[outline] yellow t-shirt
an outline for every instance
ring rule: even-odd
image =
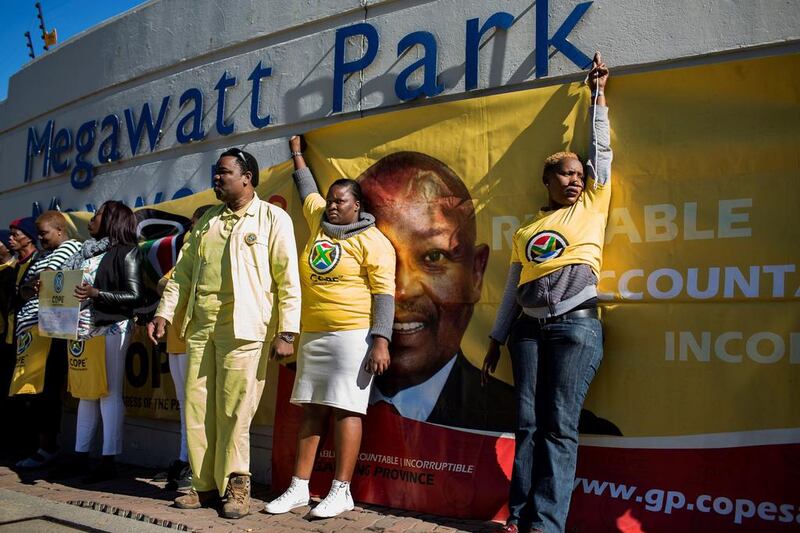
[[[584,191],[575,204],[552,211],[540,211],[533,221],[517,230],[514,236],[511,263],[518,262],[522,265],[519,286],[549,274],[569,264],[588,264],[598,278],[600,272],[604,239],[611,194],[611,182],[601,185],[589,177]]]
[[[299,259],[302,293],[301,330],[309,332],[326,332],[368,328],[371,324],[371,294],[395,294],[395,251],[388,239],[374,226],[348,239],[331,238],[322,232],[321,223],[326,203],[320,194],[314,193],[306,198],[303,207],[304,214],[310,226],[311,236]]]

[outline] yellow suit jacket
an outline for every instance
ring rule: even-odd
[[[259,199],[257,194],[230,236],[230,266],[234,288],[234,335],[237,340],[266,341],[268,326],[272,317],[273,308],[277,306],[278,318],[277,331],[298,333],[300,329],[301,296],[296,247],[291,217],[280,208]],[[199,247],[206,232],[224,211],[225,205],[210,208],[197,223],[188,238],[177,261],[172,278],[166,285],[156,313],[179,328],[180,337],[184,337],[194,309],[196,289],[200,272]]]

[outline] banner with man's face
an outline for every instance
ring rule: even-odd
[[[797,211],[800,176],[800,55],[777,57],[613,77],[608,88],[614,154],[612,199],[599,287],[604,327],[604,359],[581,414],[581,444],[568,528],[590,531],[790,531],[800,524],[800,502],[795,486],[800,474],[800,395],[800,274],[797,269],[800,234]],[[505,351],[494,378],[482,386],[478,375],[505,283],[514,231],[531,219],[548,200],[542,182],[542,160],[554,151],[569,150],[587,156],[589,96],[587,87],[571,84],[420,107],[337,124],[308,134],[306,156],[323,194],[334,180],[344,176],[361,181],[365,202],[397,253],[396,310],[389,372],[375,381],[352,491],[356,500],[453,516],[503,519],[514,452],[515,401],[510,360]],[[284,488],[291,477],[300,409],[287,403],[294,378],[290,368],[270,373],[278,391],[268,385],[262,405],[267,413],[255,423],[271,423],[274,411],[273,486]],[[262,171],[259,195],[285,207],[293,219],[300,249],[309,235],[290,176],[289,163]],[[333,475],[334,455],[331,438],[320,449],[311,488],[324,494]],[[156,207],[189,217],[188,198]]]
[[[588,531],[745,531],[792,530],[800,521],[800,501],[793,487],[800,465],[793,457],[800,451],[800,330],[797,187],[800,177],[800,56],[786,56],[612,78],[608,90],[614,154],[612,199],[600,285],[605,339],[604,360],[591,388],[581,418],[581,447],[569,526]],[[360,180],[367,205],[397,252],[396,312],[390,372],[374,381],[374,403],[367,416],[354,489],[356,499],[456,516],[504,519],[513,452],[514,404],[510,359],[504,354],[495,380],[482,387],[474,377],[482,362],[507,275],[513,234],[547,203],[541,165],[546,156],[563,149],[587,156],[590,124],[588,88],[574,84],[421,107],[335,125],[307,135],[307,158],[322,190],[340,176]],[[297,408],[278,403],[272,479],[277,488],[287,485],[292,470]],[[312,487],[324,494],[332,474],[334,457],[330,441],[318,459]],[[290,393],[292,375],[287,371],[278,394],[279,403]]]

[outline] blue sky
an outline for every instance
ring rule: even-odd
[[[35,6],[36,0],[0,0],[0,15],[3,19],[2,31],[0,31],[0,48],[3,52],[0,56],[0,100],[4,100],[7,95],[9,78],[21,69],[30,61],[24,33],[30,31],[35,53],[37,57],[45,53]],[[145,0],[39,0],[42,6],[45,21],[48,31],[56,27],[58,34],[58,42],[62,43],[71,37],[103,21],[145,2]]]

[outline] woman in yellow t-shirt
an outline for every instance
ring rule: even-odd
[[[360,185],[355,180],[339,179],[331,185],[325,199],[320,195],[313,177],[303,158],[300,137],[294,135],[289,142],[295,168],[294,177],[312,234],[299,260],[302,291],[302,308],[300,350],[291,402],[303,406],[303,418],[299,432],[297,459],[291,484],[284,494],[267,505],[266,511],[277,515],[309,503],[308,481],[311,475],[318,446],[332,415],[335,421],[336,463],[334,479],[328,495],[310,514],[316,517],[333,517],[354,507],[349,485],[361,443],[362,417],[366,412],[373,375],[380,375],[388,368],[390,360],[388,348],[394,315],[395,252],[389,241],[376,227],[374,217],[362,209]]]
[[[505,292],[496,317],[483,367],[484,376],[494,372],[500,355],[500,347],[508,337],[518,406],[515,453],[509,496],[509,517],[502,531],[563,532],[569,508],[577,460],[579,421],[583,401],[603,356],[603,333],[596,306],[598,281],[611,193],[610,169],[611,165],[610,130],[604,90],[608,77],[608,70],[597,52],[588,77],[592,97],[589,157],[585,168],[575,153],[559,152],[546,158],[542,177],[550,201],[532,221],[515,233],[510,267]]]

